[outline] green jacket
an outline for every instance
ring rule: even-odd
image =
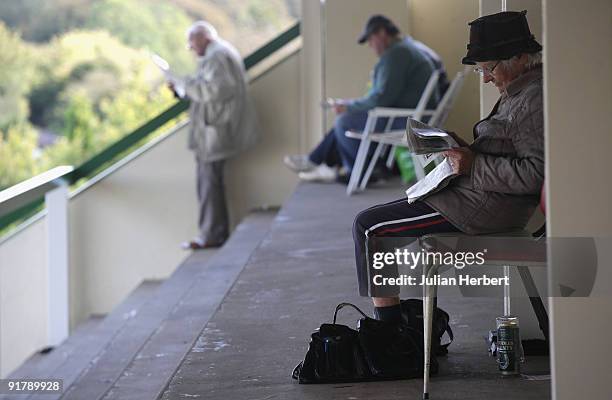
[[[387,49],[381,56],[372,73],[372,87],[364,97],[350,101],[348,108],[348,112],[365,111],[378,107],[415,108],[430,77],[435,68],[429,59],[415,47],[411,41],[398,40]],[[434,108],[439,100],[437,93],[433,93],[427,108]]]

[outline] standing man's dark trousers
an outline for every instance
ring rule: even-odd
[[[214,245],[221,244],[228,238],[229,230],[228,215],[224,187],[223,169],[225,161],[223,160],[208,162],[201,161],[196,156],[197,168],[197,191],[199,203],[199,219],[200,237],[203,244]]]

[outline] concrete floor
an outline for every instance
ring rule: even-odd
[[[338,302],[351,301],[371,312],[369,301],[357,295],[351,227],[354,216],[358,211],[372,205],[401,197],[403,193],[396,184],[378,188],[347,198],[341,185],[305,184],[300,186],[278,214],[267,236],[252,256],[227,296],[175,373],[162,397],[166,400],[193,398],[216,399],[421,399],[422,379],[354,384],[300,385],[290,377],[292,369],[303,357],[307,349],[310,333],[322,323],[331,321],[334,307]],[[450,346],[448,356],[440,359],[440,373],[432,379],[431,399],[550,399],[550,381],[519,378],[501,378],[494,360],[487,355],[484,337],[502,311],[502,300],[491,298],[469,299],[456,296],[445,297],[445,292],[441,290],[438,305],[450,313],[456,341]],[[523,369],[527,373],[548,373],[548,357],[529,357]],[[359,317],[356,313],[347,311],[339,320],[352,326]]]

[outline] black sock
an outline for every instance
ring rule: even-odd
[[[400,304],[390,306],[382,307],[375,307],[375,315],[378,320],[389,322],[401,322],[401,308]]]

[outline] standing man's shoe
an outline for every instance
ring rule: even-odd
[[[204,242],[199,238],[195,238],[189,242],[185,242],[181,243],[181,248],[185,249],[186,250],[198,250],[216,248],[220,247],[224,244],[222,243],[216,243]]]

